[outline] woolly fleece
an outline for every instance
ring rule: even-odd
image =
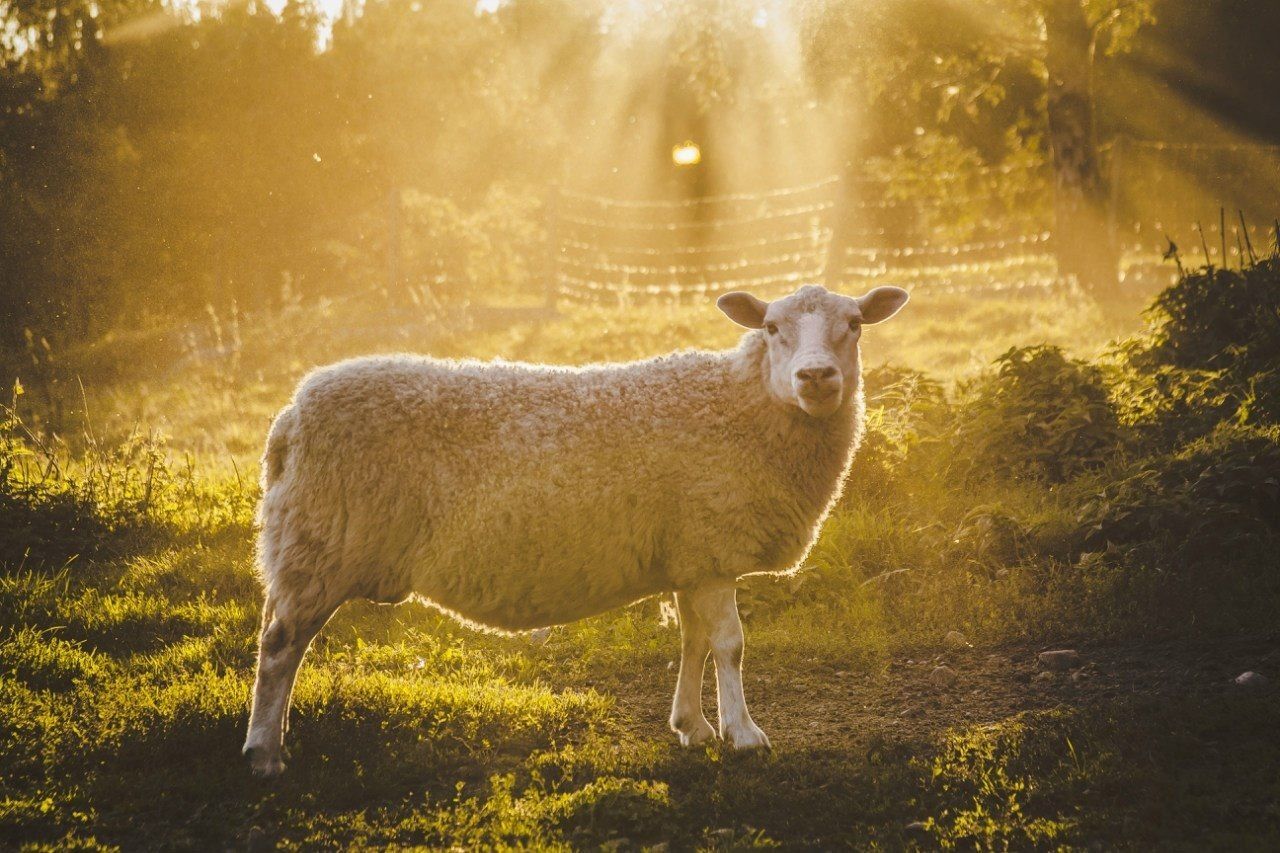
[[[577,620],[656,593],[691,588],[706,581],[788,570],[804,558],[839,491],[862,432],[864,402],[859,373],[836,414],[818,420],[769,396],[765,332],[751,331],[734,350],[685,352],[631,363],[568,368],[511,363],[454,362],[407,355],[355,359],[318,370],[307,377],[273,425],[264,459],[259,558],[270,607],[316,611],[357,596],[390,603],[416,596],[473,624],[513,632]]]

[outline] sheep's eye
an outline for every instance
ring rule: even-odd
[[[849,327],[852,332],[859,332],[862,324],[860,320],[856,319],[851,319],[849,322]]]
[[[778,332],[778,326],[773,323],[768,323],[765,328],[769,335],[776,335]]]

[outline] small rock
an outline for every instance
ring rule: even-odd
[[[962,633],[956,630],[948,631],[945,640],[946,644],[954,648],[970,648],[972,645]]]
[[[528,636],[531,643],[538,645],[544,645],[550,638],[552,629],[548,627],[546,628],[540,628],[530,631]]]
[[[1065,671],[1079,667],[1082,662],[1079,653],[1074,650],[1066,649],[1041,652],[1038,656],[1039,663],[1044,669],[1054,671]]]
[[[936,684],[943,685],[949,685],[955,682],[957,675],[956,671],[945,665],[938,665],[930,672],[930,677]]]
[[[1246,671],[1234,679],[1235,684],[1243,687],[1252,688],[1257,688],[1266,686],[1269,681],[1265,676],[1253,671]]]
[[[927,833],[928,827],[924,821],[913,821],[905,825],[904,830],[909,833],[916,834],[920,834]]]
[[[674,670],[676,667],[676,662],[673,660],[669,660],[666,666],[667,670],[670,671]]]
[[[1086,673],[1082,671],[1076,671],[1071,673],[1071,680],[1076,683],[1080,682],[1086,677]]]
[[[1049,670],[1038,672],[1033,680],[1037,682],[1046,683],[1053,682],[1056,678],[1056,673]]]

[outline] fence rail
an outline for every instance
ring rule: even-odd
[[[1069,287],[1057,270],[1053,233],[1018,205],[1050,185],[1042,165],[1015,163],[960,172],[897,176],[890,180],[873,176],[825,177],[794,186],[673,199],[621,199],[563,189],[550,207],[549,298],[605,305],[645,298],[677,300],[754,287],[765,295],[806,282],[858,285],[890,282],[929,293],[1018,293]],[[1270,219],[1256,213],[1280,194],[1272,193],[1236,223],[1216,214],[1199,222],[1204,199],[1170,189],[1164,216],[1151,215],[1140,194],[1124,182],[1148,180],[1144,169],[1166,157],[1235,158],[1275,170],[1275,187],[1280,190],[1280,146],[1119,140],[1102,148],[1114,187],[1110,217],[1113,238],[1120,253],[1120,281],[1131,286],[1163,286],[1177,271],[1164,257],[1173,241],[1189,263],[1236,264],[1265,253],[1277,238]],[[963,211],[972,228],[963,240],[936,237],[953,225],[953,211]],[[1222,198],[1234,198],[1221,169],[1196,171],[1216,174]],[[902,242],[898,234],[926,234],[929,238]],[[929,191],[911,195],[922,185]]]

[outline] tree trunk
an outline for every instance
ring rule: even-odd
[[[1094,117],[1090,92],[1090,30],[1080,0],[1042,0],[1047,47],[1046,53],[1048,126],[1055,176],[1056,251],[1060,273],[1074,278],[1100,302],[1116,302],[1118,295],[1119,256],[1105,210],[1109,194],[1094,144]]]

